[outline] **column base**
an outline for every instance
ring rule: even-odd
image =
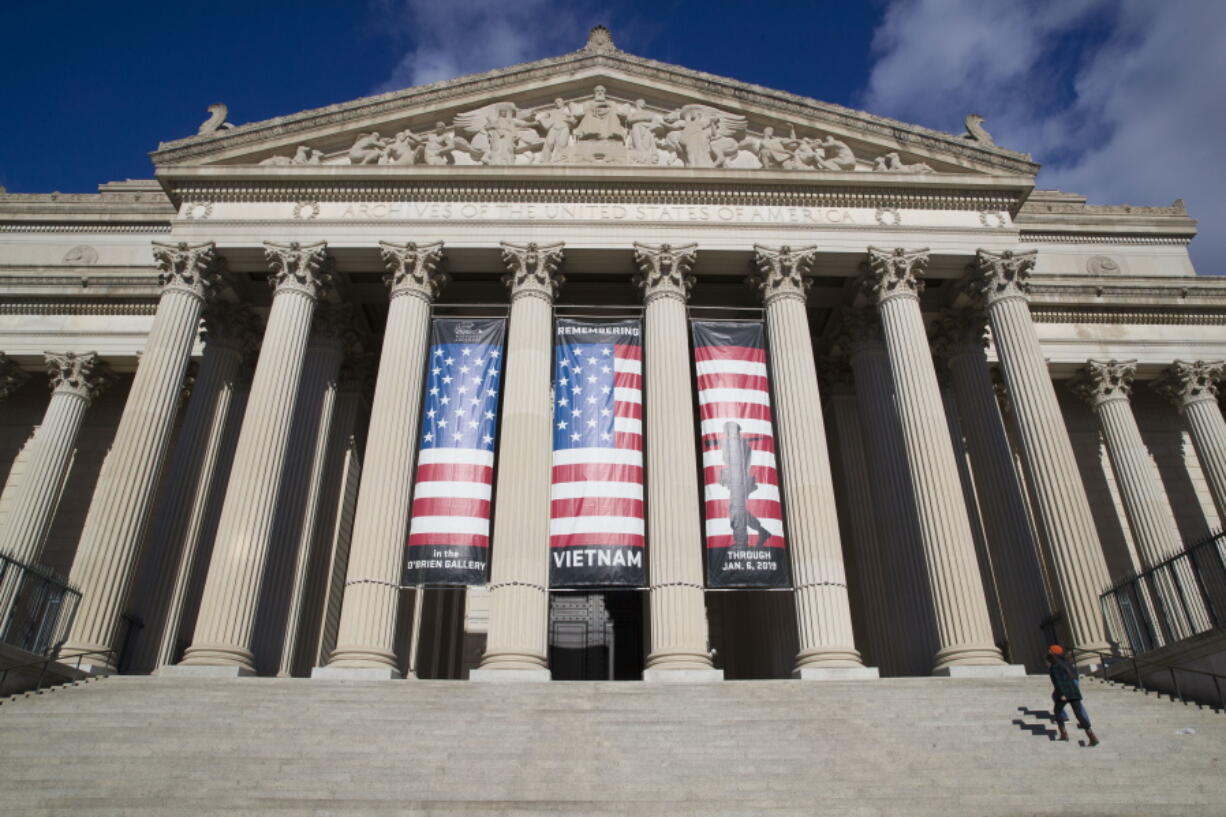
[[[792,678],[797,680],[812,681],[868,680],[881,678],[877,667],[804,667],[793,671]]]
[[[477,682],[548,682],[552,680],[551,672],[547,669],[479,669],[470,669],[468,681]]]
[[[720,682],[724,681],[724,671],[717,669],[644,669],[642,678],[643,682],[666,682],[697,683]]]
[[[955,665],[933,670],[932,676],[937,677],[960,678],[990,678],[1025,677],[1027,673],[1024,665],[996,664],[998,665]]]
[[[252,669],[236,665],[164,665],[155,672],[158,677],[227,679],[245,677],[252,677],[257,674]]]
[[[404,680],[404,676],[397,670],[389,667],[344,667],[325,666],[312,668],[310,679],[333,680],[376,681],[399,680]]]

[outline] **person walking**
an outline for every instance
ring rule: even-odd
[[[1069,740],[1065,725],[1068,719],[1065,709],[1066,704],[1071,705],[1079,727],[1084,730],[1089,739],[1089,747],[1097,746],[1100,742],[1091,726],[1090,720],[1084,705],[1075,669],[1066,658],[1064,649],[1059,645],[1051,645],[1045,657],[1048,667],[1048,673],[1053,685],[1052,699],[1054,704],[1053,713],[1056,719],[1059,732],[1059,740],[1065,741]]]

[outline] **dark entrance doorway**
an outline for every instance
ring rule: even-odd
[[[643,627],[642,594],[630,591],[552,593],[550,599],[549,660],[553,680],[641,680],[643,660]]]

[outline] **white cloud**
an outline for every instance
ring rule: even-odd
[[[587,28],[600,21],[587,2],[565,2],[561,0],[378,0],[375,5],[375,24],[386,34],[405,44],[406,52],[389,77],[373,91],[384,92],[480,72],[577,50],[585,44]]]
[[[983,114],[998,144],[1031,153],[1044,165],[1038,184],[1085,194],[1096,204],[1164,205],[1181,196],[1200,223],[1200,234],[1190,248],[1201,273],[1221,273],[1226,255],[1226,194],[1223,190],[1223,136],[1226,132],[1226,97],[1221,88],[1226,72],[1226,3],[1191,0],[1017,0],[1008,4],[976,0],[893,0],[874,36],[874,62],[861,103],[870,111],[950,131],[961,130],[961,116],[973,111]]]

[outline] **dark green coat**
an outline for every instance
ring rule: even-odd
[[[1049,676],[1052,682],[1054,692],[1058,697],[1068,700],[1081,700],[1082,697],[1074,668],[1065,661],[1059,661],[1049,666]]]

